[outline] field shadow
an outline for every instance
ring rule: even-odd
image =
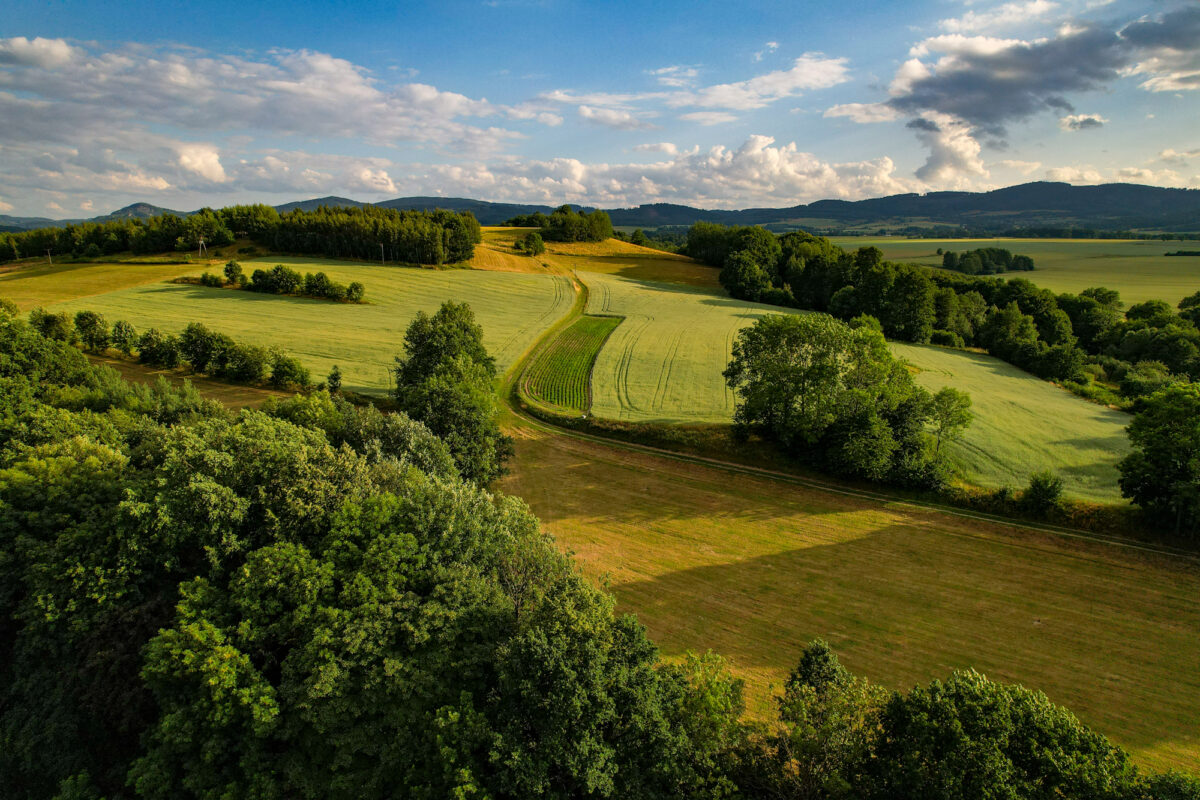
[[[613,586],[621,610],[635,612],[668,656],[711,648],[731,659],[734,668],[768,675],[777,686],[807,642],[819,637],[828,640],[851,669],[897,690],[945,676],[954,669],[974,667],[995,680],[1017,682],[1045,692],[1124,746],[1147,749],[1161,743],[1184,741],[1199,748],[1200,688],[1195,671],[1200,665],[1193,643],[1200,630],[1196,616],[1166,624],[1131,583],[1108,586],[1102,598],[1093,591],[1104,572],[1084,566],[1073,577],[1066,560],[1042,553],[997,562],[997,548],[930,541],[926,531],[900,524],[852,540],[755,556],[731,563],[692,567]]]
[[[245,303],[287,303],[306,306],[353,306],[366,304],[340,303],[296,295],[287,295],[236,289],[208,287],[187,283],[176,283],[168,281],[161,285],[146,289],[145,293],[175,293],[180,294],[189,301],[212,300],[229,300]]]

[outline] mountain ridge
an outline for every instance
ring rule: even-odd
[[[1164,231],[1200,231],[1200,190],[1118,183],[1082,186],[1051,182],[1032,182],[984,192],[945,191],[922,194],[910,193],[853,201],[826,199],[784,208],[706,209],[671,203],[651,203],[633,207],[605,209],[616,226],[637,227],[689,225],[699,221],[779,227],[835,228],[844,226],[902,228],[966,227],[975,230],[1002,230],[1043,227],[1072,227],[1108,230],[1149,229]],[[400,197],[371,204],[343,197],[329,196],[285,203],[274,207],[282,213],[296,209],[311,210],[323,205],[353,207],[369,205],[404,210],[430,210],[436,208],[472,212],[483,225],[496,225],[514,216],[552,212],[554,205],[503,203],[467,198],[431,196]],[[85,222],[100,222],[170,213],[186,216],[196,212],[179,212],[145,203],[134,203],[109,214],[87,219],[52,220],[41,217],[0,216],[0,230],[20,230]]]

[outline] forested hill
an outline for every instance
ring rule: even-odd
[[[785,208],[754,208],[739,210],[714,210],[667,203],[644,204],[634,208],[606,209],[614,225],[646,228],[692,224],[699,221],[817,230],[881,227],[897,232],[909,229],[964,228],[980,232],[1008,232],[1014,229],[1067,228],[1109,231],[1131,230],[1174,232],[1200,232],[1200,190],[1178,189],[1129,184],[1074,186],[1065,183],[1035,182],[984,192],[940,192],[896,195],[859,201],[826,200]],[[520,214],[551,213],[554,206],[501,203],[463,198],[421,196],[397,198],[374,204],[381,207],[402,210],[442,209],[471,212],[483,225],[495,225]],[[367,204],[343,197],[325,197],[277,205],[280,213],[299,208],[308,212],[322,205],[360,207]],[[91,221],[153,216],[168,210],[140,202]],[[68,222],[0,215],[0,230],[24,230]],[[185,217],[192,212],[173,212]]]

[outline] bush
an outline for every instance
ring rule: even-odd
[[[363,284],[359,282],[351,282],[347,288],[345,299],[350,302],[358,303],[362,303],[365,293],[365,288]]]
[[[95,312],[84,310],[76,313],[74,324],[84,347],[94,352],[103,352],[109,346],[110,336],[108,326],[103,316]]]
[[[1020,503],[1023,510],[1041,516],[1047,516],[1050,512],[1060,509],[1062,501],[1063,481],[1061,477],[1051,471],[1047,470],[1033,473],[1030,477],[1029,486],[1022,492]]]
[[[266,374],[268,366],[272,360],[271,355],[265,348],[239,343],[233,343],[228,349],[225,362],[219,376],[231,381],[241,383],[257,383],[263,380]]]
[[[235,260],[231,260],[224,266],[224,274],[228,283],[240,285],[244,284],[245,280],[243,271],[241,265]]]
[[[203,286],[217,288],[224,286],[224,280],[219,276],[205,271],[200,277],[200,284]]]
[[[537,232],[529,232],[520,243],[519,249],[531,256],[535,256],[543,254],[546,248],[542,236]]]
[[[164,334],[155,328],[151,328],[142,334],[138,341],[139,361],[154,366],[171,369],[178,367],[180,360],[179,341],[174,335]]]
[[[308,387],[310,383],[310,372],[296,358],[279,353],[272,353],[272,370],[270,380],[271,386],[278,389],[293,387],[302,389]]]
[[[136,330],[132,324],[124,320],[120,320],[113,324],[111,335],[111,345],[127,356],[131,355],[137,344],[138,340],[138,335]]]
[[[39,307],[30,312],[29,319],[31,326],[43,336],[49,339],[71,343],[76,340],[76,333],[71,317],[64,312],[52,314]]]
[[[965,347],[965,343],[962,336],[956,332],[943,330],[934,330],[931,335],[930,343],[934,345],[961,349]]]
[[[19,308],[14,302],[6,298],[0,298],[0,315],[16,318],[19,314]]]

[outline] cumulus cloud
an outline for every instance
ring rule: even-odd
[[[1024,25],[1045,17],[1057,8],[1057,4],[1048,0],[1027,0],[1027,2],[1012,2],[1004,4],[988,11],[969,11],[961,17],[941,20],[938,25],[945,30],[956,33],[987,31]]]
[[[587,105],[579,105],[578,110],[580,117],[594,123],[612,128],[626,130],[655,128],[653,124],[629,111],[611,108],[597,108]]]
[[[764,44],[763,50],[759,51],[754,54],[754,61],[761,61],[765,56],[778,50],[779,46],[778,42],[770,41]]]
[[[670,87],[683,87],[692,85],[698,74],[698,70],[694,67],[676,65],[648,71],[648,74],[653,75],[660,84]]]
[[[678,155],[679,149],[675,144],[668,142],[660,142],[658,143],[648,143],[636,145],[633,150],[639,152],[657,152],[669,155]]]
[[[1171,148],[1167,148],[1159,153],[1159,159],[1164,162],[1173,165],[1182,166],[1186,165],[1188,161],[1194,158],[1200,157],[1200,148],[1184,151],[1177,151]]]
[[[1076,131],[1101,128],[1109,121],[1097,114],[1077,114],[1061,117],[1059,121],[1060,128],[1066,131]]]
[[[61,39],[48,39],[40,37],[30,40],[25,37],[14,37],[0,41],[0,64],[13,64],[49,68],[59,67],[72,60],[77,50]]]
[[[9,212],[14,210],[14,206],[6,201],[0,200],[0,212]]]
[[[214,183],[225,183],[228,179],[220,160],[220,154],[214,146],[195,144],[188,144],[180,147],[179,152],[179,164],[186,170]]]
[[[916,177],[924,182],[943,188],[969,188],[971,179],[977,177],[987,177],[988,173],[980,157],[981,146],[971,135],[966,125],[950,116],[930,114],[910,121],[906,126],[916,132],[917,139],[930,151],[927,160],[916,172]]]
[[[86,200],[80,203],[79,208],[84,211],[94,211],[94,202],[90,200]]]
[[[883,103],[849,103],[834,106],[826,110],[823,115],[827,118],[846,117],[855,122],[866,124],[893,121],[898,119],[902,116],[897,110]]]

